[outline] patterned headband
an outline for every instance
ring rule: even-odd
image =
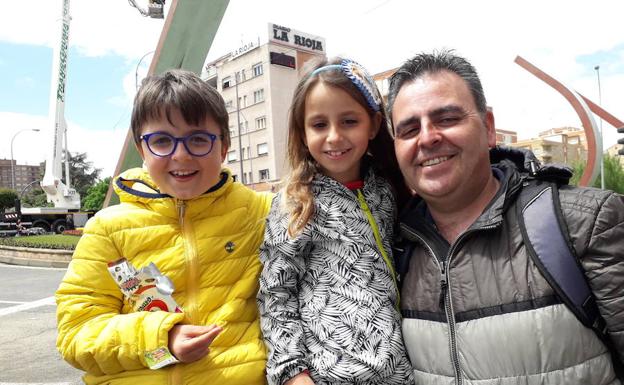
[[[372,78],[368,73],[365,68],[356,62],[348,59],[343,59],[340,64],[333,64],[324,66],[316,69],[309,75],[312,77],[322,72],[333,70],[339,70],[350,79],[353,84],[358,88],[365,98],[369,106],[376,112],[381,111],[381,99],[378,92],[376,92],[376,87]]]

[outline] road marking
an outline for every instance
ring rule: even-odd
[[[53,296],[45,298],[35,301],[29,302],[14,306],[2,309],[0,309],[0,317],[18,312],[27,310],[38,307],[49,305],[55,305],[55,300]],[[0,385],[4,385],[1,382]]]
[[[13,304],[22,304],[27,303],[24,301],[12,301],[4,300],[0,300],[0,303]],[[1,385],[1,382],[0,384]]]
[[[36,266],[32,266],[16,265],[4,263],[0,262],[0,267],[5,268],[26,269],[48,270],[61,270],[63,271],[68,269],[64,267],[54,267]],[[3,383],[0,383],[0,385],[3,385]]]

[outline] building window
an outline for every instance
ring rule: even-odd
[[[238,134],[234,131],[234,126],[229,126],[229,128],[230,138],[234,137]]]
[[[247,184],[248,183],[247,180],[247,173],[244,173],[244,171],[242,176],[243,176],[242,182],[243,184]]]
[[[237,155],[236,150],[233,150],[228,152],[227,157],[228,163],[234,162],[238,160],[238,159]]]
[[[258,156],[268,155],[268,143],[261,143],[257,145],[257,150]]]
[[[247,133],[248,131],[248,122],[246,121],[244,121],[239,123],[239,129],[241,134]]]
[[[262,169],[260,170],[259,171],[259,177],[260,181],[264,181],[269,180],[269,169]]]
[[[263,67],[262,63],[257,63],[259,64],[255,64],[252,68],[253,76],[255,77],[259,76],[263,74]]]
[[[231,100],[227,100],[229,101],[225,102],[225,107],[227,110],[231,110],[232,108],[232,102]]]
[[[246,74],[244,69],[241,70],[236,72],[235,74],[235,78],[238,84],[239,83],[244,82],[246,79]]]
[[[250,148],[248,147],[242,147],[241,150],[241,159],[249,159],[251,156]]]
[[[254,103],[258,103],[263,101],[264,99],[264,89],[262,89],[254,91]]]
[[[232,86],[231,81],[232,80],[230,76],[226,77],[225,77],[222,82],[222,89],[224,89],[228,88]]]
[[[256,129],[265,129],[266,127],[266,117],[263,116],[263,117],[256,118],[255,123]]]
[[[253,177],[252,172],[249,172],[248,175],[248,179],[249,183],[253,183]]]

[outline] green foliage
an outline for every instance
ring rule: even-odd
[[[10,189],[6,189],[2,188],[1,190],[0,188],[0,211],[1,211],[7,208],[14,207],[15,201],[16,198],[17,200],[17,194],[14,190]]]
[[[624,195],[624,169],[620,163],[618,157],[605,154],[604,157],[605,185],[605,189],[611,190]],[[577,163],[573,165],[574,175],[569,184],[577,185],[585,169],[585,163]],[[600,173],[593,184],[593,187],[600,188],[601,184],[601,177]]]
[[[0,245],[20,247],[42,248],[49,249],[58,249],[73,250],[81,237],[70,235],[41,235],[39,236],[30,236],[14,237],[0,238]]]
[[[86,195],[82,200],[83,209],[91,211],[97,211],[101,209],[109,186],[111,182],[111,178],[107,177],[89,188]]]
[[[47,197],[45,193],[39,185],[34,185],[27,190],[24,194],[21,199],[21,203],[22,207],[51,207],[54,205],[47,202]]]
[[[93,162],[87,160],[87,153],[70,153],[69,160],[69,167],[72,187],[75,188],[82,198],[87,197],[89,188],[97,183],[101,169],[93,168]]]

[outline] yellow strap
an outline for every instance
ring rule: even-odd
[[[379,249],[391,273],[395,286],[397,290],[397,300],[400,294],[398,290],[398,285],[396,279],[396,274],[393,266],[386,252],[382,242],[378,227],[370,210],[360,189],[357,190],[358,195],[358,199],[361,207],[367,217],[369,223],[373,231],[376,242]],[[397,305],[398,308],[398,302]]]

